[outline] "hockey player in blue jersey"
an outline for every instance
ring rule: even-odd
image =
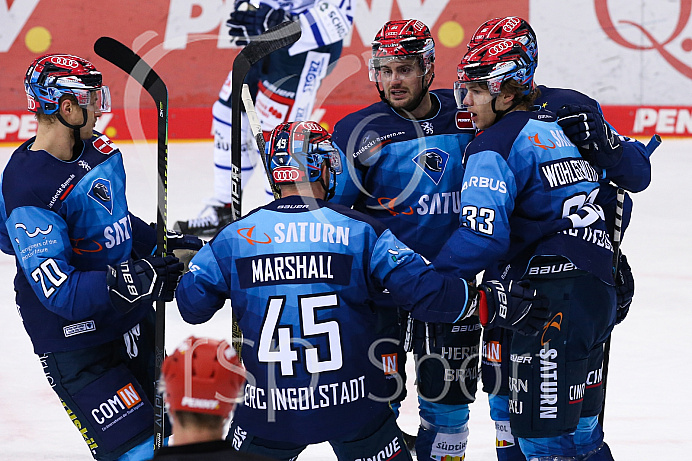
[[[335,177],[341,169],[340,157],[327,132],[315,122],[292,122],[279,125],[272,133],[268,150],[270,169],[274,182],[280,186],[282,197],[222,229],[192,260],[189,272],[183,276],[175,294],[181,315],[189,323],[207,322],[229,298],[243,334],[242,357],[248,376],[242,403],[237,408],[228,435],[237,449],[285,460],[293,459],[309,444],[329,441],[339,460],[378,459],[411,459],[389,406],[382,359],[371,352],[384,337],[378,333],[379,313],[376,297],[386,288],[397,303],[423,321],[450,323],[477,314],[490,317],[489,324],[511,325],[528,333],[538,332],[545,323],[547,310],[542,299],[522,285],[489,283],[476,288],[454,277],[441,276],[378,221],[352,209],[324,201],[334,193]]]
[[[73,55],[53,54],[37,58],[28,69],[24,82],[30,111],[35,113],[38,121],[37,134],[14,151],[4,170],[0,190],[0,247],[4,253],[15,256],[17,269],[14,285],[18,310],[50,385],[95,458],[101,460],[130,460],[149,459],[153,454],[154,414],[154,313],[152,301],[171,300],[183,265],[174,257],[152,257],[157,235],[154,229],[129,212],[125,195],[125,175],[121,152],[107,137],[93,131],[95,120],[110,109],[110,96],[100,74],[90,62]]]
[[[580,153],[601,173],[600,190],[595,202],[603,207],[609,232],[612,237],[616,203],[616,188],[612,183],[631,192],[639,192],[648,186],[651,176],[650,156],[659,143],[655,136],[647,147],[640,142],[617,134],[604,119],[598,102],[577,91],[538,85],[540,93],[534,104],[558,113],[558,122],[572,142],[580,148]],[[508,401],[508,376],[509,349],[501,344],[510,344],[512,331],[498,329],[484,330],[484,353],[500,350],[501,355],[491,354],[482,358],[483,389],[490,394],[491,416],[496,423],[497,439],[497,453],[499,461],[521,461],[525,459],[510,432]],[[526,47],[537,65],[538,61],[538,44],[534,30],[523,18],[509,16],[504,18],[494,18],[481,25],[473,35],[468,45],[470,49],[492,39],[503,38],[516,39]],[[597,358],[595,365],[600,368],[589,370],[594,379],[587,383],[584,407],[588,416],[581,419],[577,431],[578,437],[586,453],[596,450],[603,437],[597,418],[603,401],[600,363],[603,359]],[[634,283],[630,267],[625,256],[621,254],[617,277],[617,324],[627,315],[634,291]],[[624,205],[623,231],[627,226],[632,206],[631,199],[626,195]]]
[[[334,128],[334,141],[345,154],[343,161],[345,173],[339,182],[334,200],[381,220],[402,242],[431,261],[459,224],[459,200],[463,174],[462,153],[475,134],[475,130],[467,112],[456,107],[452,90],[429,90],[434,77],[435,44],[427,26],[418,20],[397,20],[386,23],[374,38],[369,79],[375,83],[382,101],[345,117]],[[457,325],[436,325],[404,320],[406,350],[411,342],[417,363],[416,374],[421,423],[415,443],[418,460],[442,459],[446,456],[463,458],[468,436],[469,403],[474,400],[477,386],[480,336],[481,328],[476,317]],[[398,318],[394,301],[383,295],[377,302]],[[405,352],[400,349],[377,351],[379,355],[399,353],[399,370],[403,373]],[[393,341],[399,342],[399,328],[389,322]],[[394,403],[403,397],[394,394],[392,390]],[[394,382],[394,374],[388,374],[389,381]]]
[[[530,110],[537,94],[533,81],[535,62],[526,47],[516,40],[494,39],[472,48],[461,61],[457,88],[480,133],[468,147],[464,155],[465,173],[462,191],[460,226],[435,259],[435,266],[466,278],[483,270],[510,280],[523,279],[550,298],[551,319],[538,337],[515,334],[510,343],[509,409],[512,432],[518,438],[523,454],[530,460],[575,460],[579,453],[574,433],[582,413],[584,392],[590,365],[601,350],[615,319],[615,293],[612,270],[613,249],[607,232],[602,209],[593,203],[599,191],[599,172],[586,161],[557,124],[557,117],[548,111]],[[555,233],[552,226],[571,214],[572,228]]]
[[[286,20],[300,20],[302,32],[301,37],[293,46],[277,50],[253,66],[245,79],[253,96],[262,128],[267,135],[278,124],[287,121],[305,120],[310,118],[321,83],[341,55],[343,41],[351,32],[353,19],[353,0],[263,0],[259,1],[235,0],[234,9],[226,23],[230,34],[236,45],[244,46],[256,36]],[[212,108],[212,128],[214,139],[214,194],[198,217],[175,223],[175,230],[210,238],[231,219],[231,165],[230,150],[231,138],[232,72],[229,73]],[[241,186],[247,184],[260,158],[245,112],[242,112],[241,147]],[[265,203],[272,199],[272,193],[267,184]]]

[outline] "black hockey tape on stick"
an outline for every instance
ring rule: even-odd
[[[241,217],[241,202],[240,197],[241,185],[241,98],[242,86],[246,77],[252,66],[273,52],[297,42],[301,35],[300,21],[286,21],[253,38],[248,45],[244,47],[234,60],[231,85],[232,95],[231,120],[231,204],[233,221]]]
[[[98,55],[121,69],[137,81],[153,99],[156,105],[158,122],[157,129],[157,174],[158,193],[157,200],[157,256],[165,256],[167,249],[166,229],[167,215],[167,184],[168,106],[168,91],[166,85],[150,65],[128,47],[115,39],[108,37],[101,37],[94,43],[94,50]],[[163,445],[164,437],[164,423],[165,409],[162,395],[158,391],[161,368],[165,355],[165,301],[156,301],[155,343],[155,363],[154,414],[155,434],[154,449],[158,450]]]
[[[247,83],[242,85],[242,100],[248,117],[251,130],[256,141],[265,172],[271,188],[274,198],[277,199],[281,197],[279,188],[273,181],[269,165],[269,160],[266,154],[266,147],[264,137],[262,131],[261,124],[257,115]]]
[[[616,192],[616,212],[614,224],[613,239],[613,249],[614,253],[613,260],[613,273],[616,277],[618,268],[622,230],[623,215],[625,194],[624,189],[618,188]],[[610,348],[611,348],[612,331],[605,342],[604,350],[602,380],[603,388],[603,398],[601,411],[598,417],[599,422],[603,427],[604,421],[606,395],[607,377],[608,375]]]

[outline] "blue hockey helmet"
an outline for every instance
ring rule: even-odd
[[[110,93],[108,87],[102,85],[102,74],[95,68],[91,62],[77,56],[65,54],[50,54],[39,57],[31,64],[26,73],[24,81],[29,111],[46,115],[58,113],[60,97],[68,94],[75,97],[80,107],[86,109],[98,104],[101,112],[110,112],[111,106]]]
[[[310,121],[297,121],[279,124],[272,132],[267,146],[268,164],[272,179],[275,184],[285,184],[321,181],[321,166],[326,161],[330,174],[330,181],[329,186],[323,185],[328,193],[328,198],[332,198],[336,182],[335,175],[342,172],[339,153],[332,143],[330,133],[316,122]]]

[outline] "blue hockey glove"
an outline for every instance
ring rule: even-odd
[[[629,264],[625,255],[621,253],[617,273],[615,277],[617,300],[616,321],[616,325],[622,322],[627,315],[633,298],[635,288],[633,275]]]
[[[257,7],[246,1],[236,1],[234,10],[231,14],[230,18],[226,23],[229,28],[229,35],[236,37],[235,44],[239,46],[246,46],[252,38],[281,23],[291,18],[283,9],[274,9],[267,5],[262,3]]]
[[[499,327],[510,329],[529,336],[535,335],[543,328],[549,317],[548,300],[544,295],[540,295],[534,290],[530,288],[527,281],[516,282],[512,281],[507,285],[495,280],[482,283],[478,288],[480,296],[479,309],[479,316],[481,324],[486,328]]]
[[[175,256],[158,257],[150,256],[143,259],[135,260],[129,259],[114,266],[108,266],[107,277],[107,284],[111,301],[114,307],[120,312],[124,314],[139,306],[143,302],[147,303],[159,300],[172,302],[178,282],[183,270],[183,265]]]
[[[557,112],[559,124],[568,138],[578,147],[582,157],[593,165],[604,169],[612,167],[618,163],[622,156],[622,147],[619,137],[605,121],[602,114],[598,108],[588,105],[564,105]]]

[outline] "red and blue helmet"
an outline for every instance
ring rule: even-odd
[[[379,81],[379,68],[391,59],[399,59],[418,58],[424,76],[429,72],[435,59],[435,44],[429,28],[421,21],[413,19],[407,20],[396,20],[387,22],[378,32],[372,44],[372,57],[369,62],[369,72],[370,80],[374,82]]]
[[[458,82],[463,84],[468,83],[486,83],[492,96],[498,95],[501,91],[502,83],[508,80],[514,80],[524,88],[523,94],[529,94],[534,88],[533,80],[535,72],[535,62],[524,45],[516,40],[508,39],[494,39],[482,43],[468,51],[462,59],[458,67]]]
[[[500,38],[511,39],[518,41],[524,45],[537,66],[538,62],[538,45],[536,35],[534,31],[526,20],[513,16],[491,19],[482,24],[473,35],[467,46],[468,51],[487,41]]]
[[[39,57],[31,64],[26,73],[24,82],[29,111],[34,113],[47,114],[54,114],[58,111],[60,97],[69,94],[75,97],[80,107],[87,109],[91,105],[98,103],[101,112],[110,112],[111,106],[110,93],[108,87],[102,85],[102,74],[95,68],[91,62],[77,56],[65,54],[52,54]]]
[[[267,147],[269,168],[273,182],[280,185],[303,182],[314,182],[321,179],[321,166],[326,161],[330,171],[330,183],[326,190],[333,191],[336,183],[335,175],[341,173],[341,162],[338,150],[333,145],[328,131],[314,121],[295,121],[282,123],[273,129]]]

